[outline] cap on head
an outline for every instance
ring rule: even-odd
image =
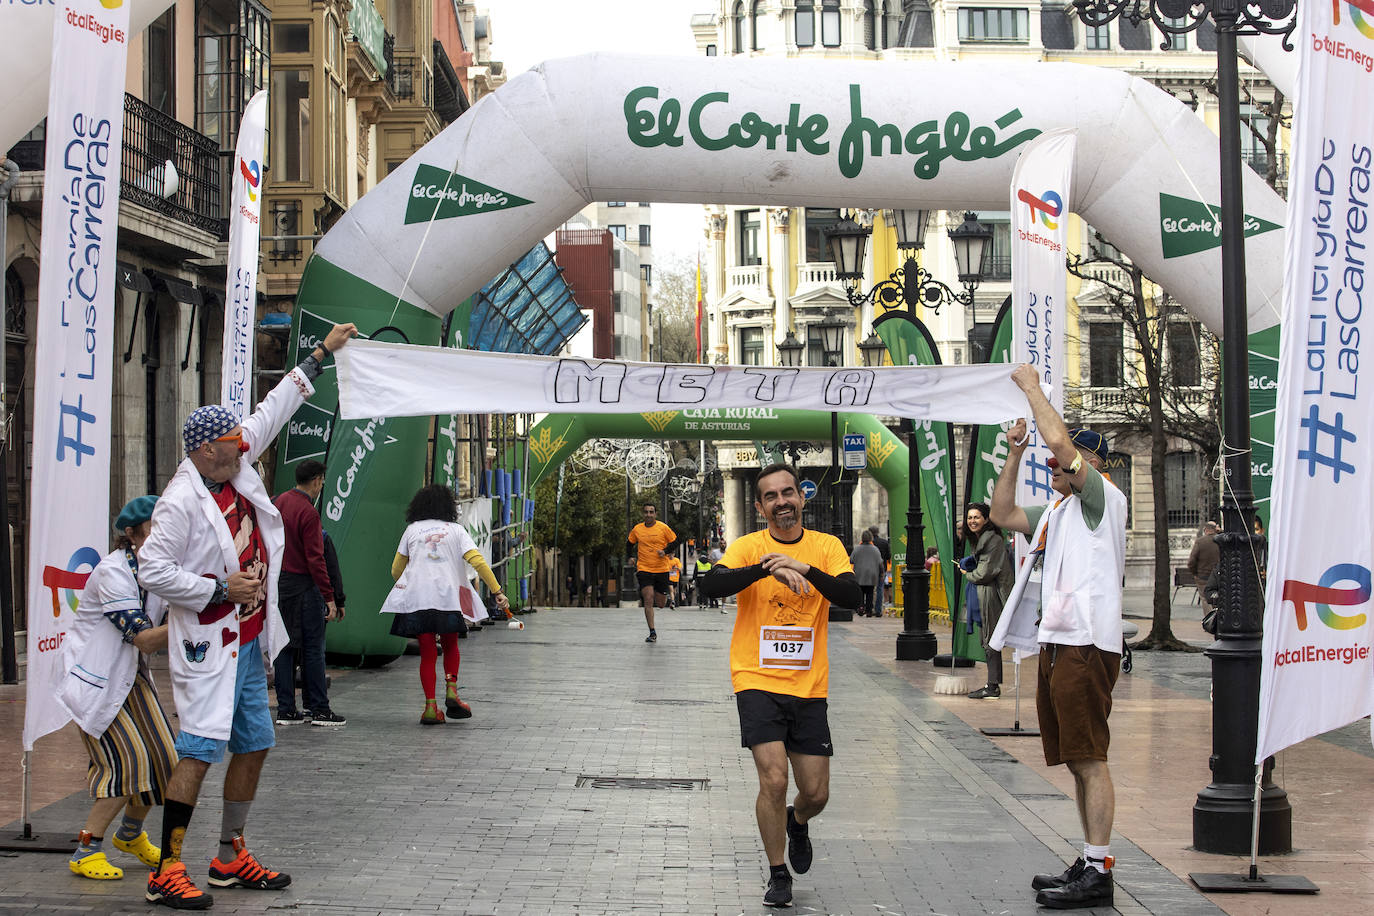
[[[1102,434],[1088,429],[1079,427],[1068,430],[1071,441],[1076,447],[1086,450],[1096,455],[1104,465],[1107,461],[1109,449],[1107,440]]]
[[[197,408],[187,418],[183,427],[183,441],[186,453],[190,454],[204,444],[227,434],[239,425],[237,418],[229,409],[219,405],[208,405]]]
[[[142,495],[127,502],[118,515],[114,525],[116,531],[122,533],[128,528],[135,528],[151,519],[157,498],[155,495]]]

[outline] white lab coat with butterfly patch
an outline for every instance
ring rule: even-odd
[[[181,730],[208,739],[226,740],[231,732],[239,641],[236,614],[204,625],[198,618],[213,596],[216,578],[223,579],[239,568],[239,558],[223,514],[189,457],[183,461],[155,505],[150,536],[139,553],[139,581],[147,591],[164,599],[169,607],[169,667]],[[300,369],[292,369],[241,425],[248,450],[240,459],[240,470],[229,482],[253,507],[269,565],[261,644],[273,659],[288,642],[278,607],[278,579],[284,546],[284,525],[253,463],[314,389]]]

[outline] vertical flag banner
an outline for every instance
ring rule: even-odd
[[[117,218],[120,184],[129,10],[125,0],[63,0],[54,18],[53,59],[48,110],[34,391],[32,507],[28,577],[27,698],[22,745],[30,751],[36,739],[63,726],[70,717],[54,697],[64,669],[61,648],[84,582],[111,542],[109,519],[110,428]]]
[[[1361,307],[1367,284],[1368,252],[1374,236],[1370,215],[1374,197],[1374,78],[1365,67],[1374,55],[1374,19],[1365,3],[1300,3],[1298,97],[1294,100],[1293,155],[1276,415],[1275,468],[1263,643],[1256,762],[1288,746],[1374,713],[1374,681],[1371,573],[1374,526],[1369,511],[1374,483],[1374,381],[1360,382],[1360,342],[1374,334],[1374,318]]]
[[[696,361],[701,363],[702,351],[702,325],[704,306],[702,284],[701,261],[698,255],[696,270],[696,299],[695,322]]]
[[[256,315],[256,286],[259,252],[264,152],[266,133],[267,91],[263,90],[255,94],[246,107],[241,123],[236,147],[232,186],[226,285],[227,297],[224,325],[221,404],[233,411],[240,420],[249,414],[253,395],[254,331]]]
[[[1015,166],[1011,188],[1013,333],[1012,362],[1030,364],[1038,371],[1042,384],[1049,387],[1049,400],[1062,415],[1064,407],[1067,276],[1065,248],[1076,144],[1076,130],[1049,130],[1026,145]],[[1050,485],[1049,450],[1040,439],[1032,417],[1027,416],[1030,442],[1023,453],[1016,499],[1019,505],[1041,505],[1055,497]]]

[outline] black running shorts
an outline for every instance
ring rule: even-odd
[[[736,693],[741,730],[741,745],[746,748],[773,741],[782,741],[787,751],[816,756],[832,757],[833,753],[825,698],[802,698],[753,689]]]
[[[636,577],[639,590],[652,587],[657,594],[668,594],[670,581],[669,573],[665,571],[660,573],[648,572],[637,572]]]

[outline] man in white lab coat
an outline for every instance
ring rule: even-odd
[[[287,641],[277,604],[277,583],[284,543],[283,523],[252,463],[314,390],[312,383],[325,359],[357,333],[353,324],[336,325],[316,348],[275,387],[241,426],[232,412],[218,405],[197,408],[183,426],[183,440],[187,455],[158,501],[137,574],[142,586],[168,603],[170,671],[181,729],[175,743],[179,758],[166,791],[161,862],[149,879],[146,900],[178,909],[205,909],[213,899],[193,885],[181,860],[182,841],[207,770],[231,753],[224,784],[224,811],[219,853],[209,866],[209,883],[214,887],[285,888],[290,876],[264,868],[245,846],[243,831],[265,757],[275,741],[262,658],[264,649],[274,658]]]

